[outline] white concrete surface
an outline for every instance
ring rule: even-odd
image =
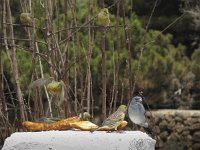
[[[102,131],[98,131],[91,133],[88,131],[74,131],[68,130],[70,131],[56,131],[34,132],[17,132],[13,134],[5,140],[5,143],[2,150],[154,150],[156,141],[150,137],[145,133],[138,131],[125,131],[121,133],[113,132],[109,133]]]

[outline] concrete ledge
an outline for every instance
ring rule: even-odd
[[[127,131],[120,133],[113,132],[109,133],[102,131],[97,131],[93,133],[86,131],[73,131],[57,131],[35,132],[17,132],[13,134],[5,140],[5,143],[2,150],[39,150],[154,150],[156,141],[149,136],[145,133],[138,131]]]

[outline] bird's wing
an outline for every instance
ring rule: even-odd
[[[104,121],[102,124],[102,125],[106,125],[113,122],[114,123],[121,121],[123,121],[125,116],[126,115],[122,112],[117,111],[115,112],[111,115],[105,120]]]
[[[143,113],[144,115],[146,112],[146,111],[143,105],[144,104],[138,103],[137,104],[139,111]]]
[[[38,87],[49,84],[49,83],[53,81],[49,78],[45,79],[47,78],[41,78],[39,79],[38,79],[32,82],[30,85],[31,88]]]
[[[146,111],[143,105],[144,104],[138,103],[138,107],[141,113],[142,112],[144,114],[146,122],[148,122],[147,116],[146,115]]]

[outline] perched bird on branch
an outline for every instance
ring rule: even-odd
[[[113,128],[116,132],[118,126],[124,121],[126,109],[127,109],[126,105],[120,105],[116,112],[115,112],[108,117],[102,124],[102,126],[90,132],[92,132],[97,131],[103,129],[101,128],[105,128],[109,131],[113,130]]]
[[[20,20],[22,24],[28,26],[32,25],[32,21],[31,14],[29,13],[21,13],[20,16]]]
[[[141,96],[137,96],[133,97],[128,108],[128,115],[130,119],[133,123],[143,127],[148,128],[148,124],[147,120],[148,122],[146,115],[146,111],[143,105],[143,100]]]
[[[109,17],[109,13],[107,8],[102,8],[104,9],[101,9],[100,13],[98,15],[98,24],[104,26],[105,27],[109,26],[110,21]]]

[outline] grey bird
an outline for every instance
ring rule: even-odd
[[[145,113],[146,113],[145,109],[143,105],[143,98],[140,96],[137,96],[133,97],[128,108],[128,115],[130,119],[133,123],[143,127],[146,128],[148,128],[148,121]]]

